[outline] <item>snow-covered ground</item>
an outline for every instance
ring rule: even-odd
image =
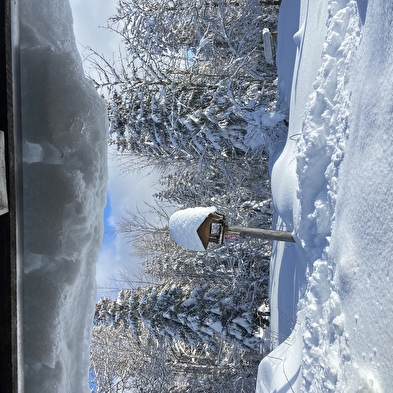
[[[393,111],[393,55],[392,40],[393,0],[330,1],[326,0],[283,0],[280,15],[278,64],[282,101],[290,102],[290,122],[288,139],[282,152],[272,166],[272,188],[277,216],[277,226],[292,230],[297,240],[295,247],[276,243],[272,257],[270,286],[272,344],[275,348],[260,364],[256,392],[390,392],[393,359],[391,322],[393,318],[392,289],[389,266],[392,259],[391,235],[393,231],[391,202],[393,142],[390,136]]]
[[[20,3],[22,121],[23,143],[24,265],[24,326],[25,392],[49,393],[62,392],[88,392],[89,347],[96,292],[95,267],[103,233],[103,210],[105,205],[107,170],[107,128],[105,103],[100,99],[93,86],[84,76],[81,59],[76,47],[72,26],[72,15],[68,0],[59,0],[55,2],[48,0],[25,0]]]

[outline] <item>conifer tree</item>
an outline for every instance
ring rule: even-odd
[[[138,324],[143,323],[155,338],[163,337],[169,341],[173,340],[183,342],[187,345],[195,348],[199,345],[207,346],[211,351],[217,351],[219,340],[224,340],[244,349],[259,351],[259,339],[254,336],[256,328],[254,315],[257,309],[249,300],[244,298],[240,301],[232,294],[228,294],[218,287],[209,288],[208,284],[198,285],[191,290],[189,286],[171,285],[167,283],[163,285],[141,288],[136,291],[121,291],[116,300],[103,299],[96,305],[95,324],[116,327],[122,327],[123,331],[130,329],[137,340],[140,329]]]
[[[273,137],[262,124],[263,109],[274,100],[275,69],[263,60],[263,42],[261,32],[263,28],[271,25],[278,8],[273,6],[263,6],[259,0],[219,1],[185,1],[121,0],[117,15],[112,18],[111,28],[123,37],[125,52],[119,65],[113,65],[96,53],[96,67],[100,73],[100,78],[95,79],[96,85],[107,90],[111,125],[110,134],[110,143],[116,145],[120,151],[127,151],[145,158],[151,163],[159,157],[169,157],[173,160],[189,160],[202,156],[208,164],[218,159],[229,160],[235,157],[243,157],[250,147],[246,139],[253,133],[266,133],[266,140]]]

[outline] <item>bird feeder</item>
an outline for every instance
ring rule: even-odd
[[[170,232],[173,238],[178,244],[184,248],[196,251],[203,251],[207,249],[209,243],[222,244],[225,238],[249,237],[266,240],[271,240],[291,242],[295,242],[291,232],[253,228],[248,228],[237,226],[230,226],[226,225],[225,216],[216,212],[216,207],[198,207],[181,210],[176,212],[170,217],[169,224]]]

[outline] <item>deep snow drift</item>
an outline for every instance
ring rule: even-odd
[[[389,0],[327,1],[301,0],[294,2],[283,0],[280,14],[280,26],[290,26],[279,30],[279,39],[288,43],[291,34],[297,51],[294,62],[290,52],[279,52],[278,59],[282,93],[287,98],[289,69],[293,63],[290,102],[290,122],[288,139],[280,156],[272,165],[272,187],[278,226],[292,230],[298,242],[294,247],[276,244],[272,256],[270,287],[272,343],[276,348],[260,364],[256,392],[387,392],[391,390],[392,336],[390,326],[393,316],[389,265],[393,254],[391,239],[393,229],[391,204],[393,143],[390,137],[392,120],[393,58],[391,21],[393,17],[393,2]],[[293,19],[298,11],[299,25],[294,30]]]
[[[95,299],[95,266],[103,232],[103,211],[105,203],[107,170],[107,129],[105,104],[98,96],[92,84],[85,78],[80,57],[76,48],[72,27],[72,15],[68,1],[33,0],[20,2],[21,21],[21,70],[24,192],[24,320],[25,392],[88,392],[89,346]]]

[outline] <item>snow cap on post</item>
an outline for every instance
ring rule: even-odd
[[[177,244],[184,248],[195,251],[205,251],[205,248],[197,232],[198,229],[209,215],[216,212],[216,207],[197,207],[193,208],[189,208],[175,212],[170,218],[169,223],[170,234]]]

